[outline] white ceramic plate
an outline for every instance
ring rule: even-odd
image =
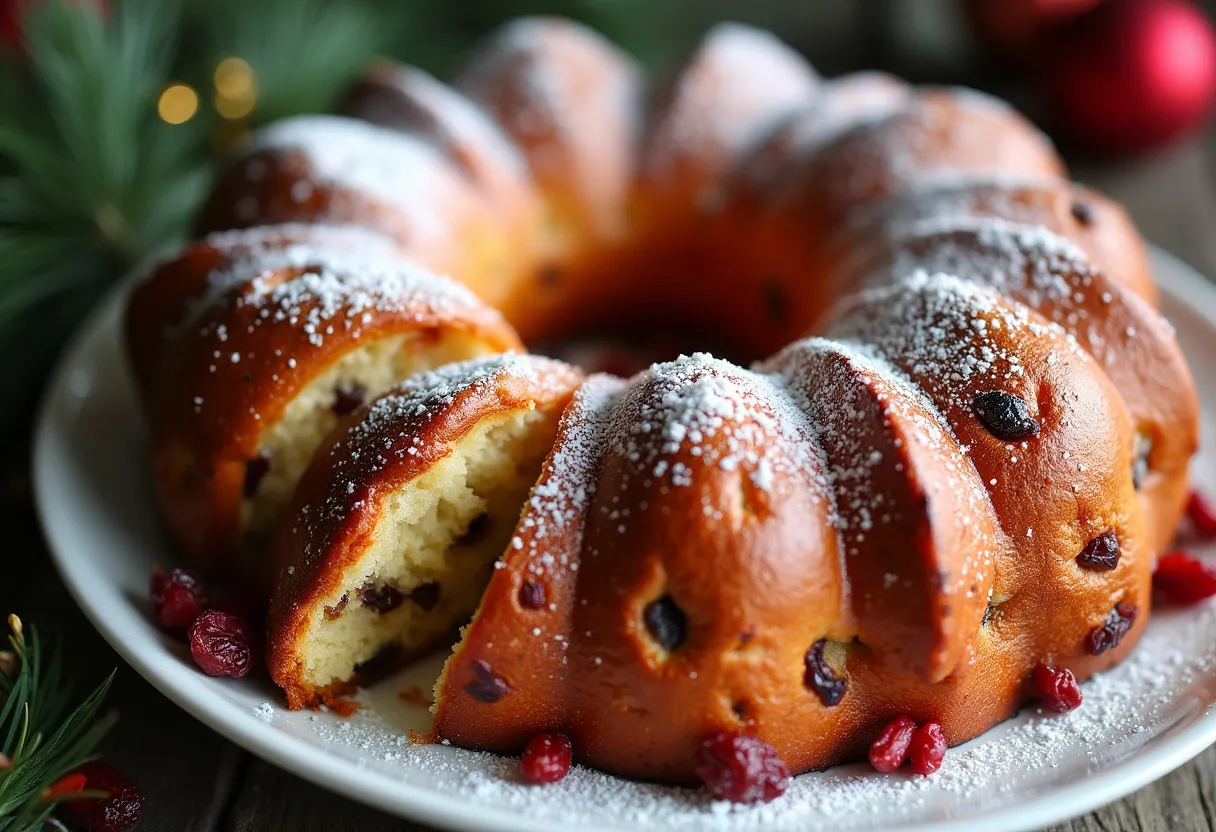
[[[51,384],[41,413],[34,459],[36,493],[41,517],[59,570],[78,603],[109,642],[136,670],[189,713],[258,755],[331,790],[402,816],[447,827],[505,830],[777,829],[983,829],[988,831],[1038,828],[1113,801],[1165,774],[1216,741],[1216,605],[1157,613],[1131,660],[1083,686],[1086,704],[1065,717],[1031,709],[949,754],[942,770],[932,778],[877,775],[861,764],[798,777],[785,797],[767,806],[746,808],[711,803],[698,791],[642,785],[578,767],[561,785],[535,789],[518,781],[515,761],[443,746],[411,747],[406,730],[430,727],[426,708],[409,704],[397,694],[409,685],[428,692],[444,657],[436,656],[361,695],[365,706],[349,721],[328,713],[290,713],[264,675],[237,681],[208,678],[195,669],[184,646],[152,626],[146,588],[152,564],[173,564],[174,557],[157,529],[147,477],[145,433],[120,347],[121,292],[93,314],[68,351]],[[1196,371],[1205,416],[1216,416],[1216,287],[1164,252],[1153,253],[1166,310]],[[1216,493],[1216,450],[1194,465],[1200,486]],[[1204,436],[1211,439],[1213,423],[1204,418]]]

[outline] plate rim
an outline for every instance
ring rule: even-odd
[[[207,687],[191,683],[198,675],[179,661],[169,665],[140,654],[72,578],[66,543],[52,518],[57,463],[65,449],[55,428],[54,408],[70,391],[70,375],[104,320],[125,297],[129,281],[120,281],[78,326],[56,363],[36,410],[31,465],[35,509],[55,568],[80,610],[116,653],[136,672],[181,709],[239,747],[318,786],[397,816],[447,829],[477,828],[499,832],[567,828],[560,820],[529,818],[515,811],[451,799],[433,789],[390,779],[389,775],[365,769],[302,738],[281,731],[232,702],[212,696]],[[1216,705],[1215,701],[1186,725],[1170,727],[1131,755],[1085,777],[1085,788],[1066,793],[1068,783],[1013,806],[1005,806],[980,815],[902,826],[904,832],[957,832],[982,828],[988,832],[1022,832],[1069,820],[1118,800],[1181,767],[1216,741]],[[1216,339],[1216,286],[1182,259],[1150,243],[1148,249],[1161,294],[1184,303],[1209,325]],[[610,830],[614,827],[584,826],[585,831]]]

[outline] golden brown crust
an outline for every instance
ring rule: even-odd
[[[479,424],[517,410],[560,410],[582,381],[582,373],[560,362],[534,356],[504,356],[444,368],[439,375],[415,378],[347,417],[334,431],[326,444],[330,452],[318,454],[299,485],[275,548],[275,578],[268,623],[268,662],[273,679],[286,691],[291,708],[314,706],[335,690],[352,690],[361,680],[358,676],[320,688],[305,679],[300,664],[301,641],[317,607],[340,590],[343,572],[361,559],[381,513],[385,497],[430,469]],[[411,453],[384,453],[385,448],[394,445]],[[432,644],[412,652],[421,656]]]
[[[359,345],[392,336],[407,336],[402,349],[416,349],[442,338],[463,337],[471,354],[520,348],[519,342],[500,316],[457,285],[407,267],[347,260],[318,252],[298,260],[288,251],[258,259],[211,277],[209,297],[198,314],[176,339],[174,371],[161,378],[150,407],[156,492],[163,519],[173,537],[194,562],[209,568],[249,573],[250,554],[240,544],[247,465],[257,456],[262,433],[279,420],[287,406],[306,385]]]
[[[536,199],[524,158],[515,146],[490,119],[482,109],[459,93],[421,70],[382,60],[372,65],[348,92],[339,108],[342,113],[419,137],[435,146],[458,169],[491,197],[500,213],[514,215],[523,207],[534,213]]]
[[[369,257],[393,258],[395,249],[388,239],[354,226],[330,226],[315,224],[284,224],[263,226],[241,231],[215,233],[191,244],[155,265],[137,283],[128,301],[124,321],[125,346],[142,392],[147,396],[168,353],[175,348],[175,337],[192,305],[197,303],[206,290],[209,280],[240,263],[271,253],[293,248],[340,252]]]
[[[634,210],[635,222],[643,224],[687,221],[687,210],[712,212],[722,198],[719,189],[741,155],[765,139],[784,122],[817,100],[822,83],[815,72],[800,56],[769,33],[746,26],[730,23],[717,25],[703,39],[653,108],[659,115],[649,127],[643,146]]]
[[[1151,303],[1155,303],[1157,292],[1143,241],[1123,208],[1092,189],[1056,177],[1028,176],[1010,171],[997,174],[928,178],[877,204],[853,212],[833,230],[825,244],[832,263],[844,258],[855,248],[913,223],[936,219],[940,221],[993,218],[1042,228],[1064,237],[1086,253],[1095,265]]]
[[[489,302],[497,302],[493,292],[515,263],[517,240],[512,238],[511,217],[502,217],[493,202],[447,163],[440,151],[419,137],[360,121],[336,116],[302,116],[275,123],[254,134],[251,144],[226,167],[203,210],[197,227],[200,233],[282,223],[354,224],[387,236],[413,261],[440,274],[461,274],[466,284]]]
[[[595,238],[614,238],[622,232],[629,186],[636,167],[635,156],[640,127],[642,79],[634,61],[593,31],[572,21],[542,17],[518,18],[495,32],[456,84],[469,97],[483,106],[524,154],[548,207],[545,247],[558,251]]]

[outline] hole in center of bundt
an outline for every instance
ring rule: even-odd
[[[722,332],[714,332],[699,325],[670,320],[642,320],[624,320],[617,323],[603,322],[585,330],[531,343],[528,347],[534,352],[567,361],[589,373],[604,372],[625,377],[631,376],[658,362],[670,361],[681,356],[703,351],[744,366],[761,356],[752,355]]]

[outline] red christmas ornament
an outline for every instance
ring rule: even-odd
[[[1044,87],[1060,126],[1073,140],[1099,152],[1118,153],[1141,151],[1165,143],[1199,126],[1209,113],[1216,93],[1216,35],[1208,18],[1190,0],[1111,0],[1058,33],[1044,54]]]

